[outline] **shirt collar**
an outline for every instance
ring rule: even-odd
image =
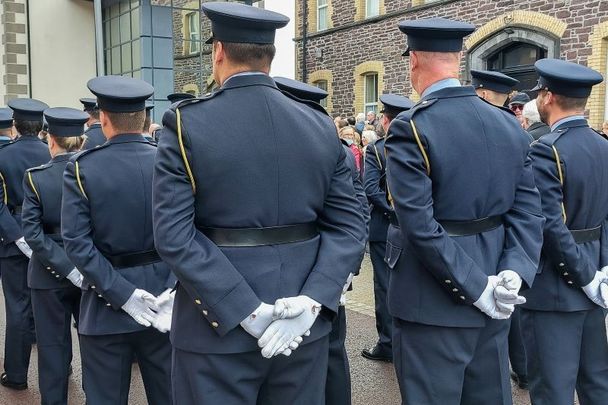
[[[450,87],[461,87],[461,84],[459,80],[454,78],[447,78],[434,83],[425,89],[421,96],[423,98],[428,95],[434,92]]]
[[[565,123],[576,120],[585,120],[585,117],[581,115],[574,115],[572,116],[566,117],[561,119],[554,123],[551,127],[551,132],[555,131],[558,127]]]

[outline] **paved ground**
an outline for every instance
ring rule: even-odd
[[[367,256],[361,272],[354,282],[354,290],[349,293],[347,308],[348,324],[347,347],[351,364],[351,370],[354,405],[395,405],[400,403],[398,388],[393,368],[391,364],[373,362],[364,359],[359,355],[362,349],[374,344],[376,339],[373,312],[373,294],[371,265]],[[29,383],[30,388],[26,391],[16,392],[0,386],[0,405],[32,405],[41,402],[37,388],[37,361],[36,348],[34,347],[30,368]],[[69,405],[84,404],[84,396],[81,388],[81,371],[76,338],[74,348],[75,357],[73,363],[74,372],[71,378]],[[129,403],[133,405],[146,405],[146,401],[138,368],[134,364],[132,379],[131,395]],[[514,405],[526,405],[530,403],[526,392],[514,387]],[[0,342],[4,342],[4,307],[2,298],[0,306]]]

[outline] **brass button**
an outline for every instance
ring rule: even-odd
[[[203,310],[202,312],[204,316],[207,316],[208,315],[208,311],[207,310]]]
[[[56,279],[57,278],[61,277],[59,275],[55,275]]]
[[[97,297],[102,298],[102,295],[100,294],[97,295],[99,296]]]
[[[447,284],[451,284],[451,280],[445,280],[446,285]]]
[[[91,289],[95,289],[96,288],[95,285],[91,285]]]
[[[214,321],[214,322],[211,323],[212,327],[217,328],[219,327],[219,324],[218,323]]]
[[[110,303],[106,303],[106,306],[110,307],[112,305]]]
[[[55,274],[55,271],[51,271],[51,274]]]
[[[466,297],[462,295],[459,297],[461,300],[466,300]]]
[[[565,265],[562,261],[560,264],[559,262],[559,267],[564,267]]]
[[[564,276],[568,276],[570,274],[568,272],[564,272],[563,274]]]
[[[574,284],[573,283],[573,281],[570,280],[566,282],[569,284],[570,285]]]
[[[201,305],[201,301],[198,299],[197,298],[194,302],[198,305]]]
[[[456,288],[453,288],[452,290],[453,292],[457,292],[460,291]]]

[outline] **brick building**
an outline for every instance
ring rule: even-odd
[[[435,17],[441,17],[464,20],[475,25],[478,30],[465,39],[465,50],[460,77],[465,83],[469,80],[471,68],[501,71],[521,80],[520,89],[530,89],[537,80],[532,64],[541,57],[562,58],[586,65],[599,71],[606,77],[608,61],[608,2],[594,0],[337,0],[296,0],[296,77],[328,90],[330,96],[325,104],[331,113],[351,114],[378,109],[378,95],[389,92],[406,95],[414,99],[418,97],[409,85],[408,59],[401,56],[406,46],[405,36],[396,27],[401,20]],[[600,127],[603,120],[608,118],[606,83],[595,87],[588,104],[590,123],[595,127]]]

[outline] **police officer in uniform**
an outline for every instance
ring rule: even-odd
[[[375,346],[371,349],[362,350],[362,356],[371,360],[392,361],[392,319],[387,306],[387,294],[389,279],[389,270],[384,260],[389,219],[395,215],[386,195],[386,161],[384,151],[385,138],[382,138],[368,146],[365,158],[364,182],[367,198],[372,207],[369,235],[370,256],[373,268],[374,282],[375,312],[376,328],[379,338]],[[415,104],[406,97],[393,94],[382,94],[380,100],[384,106],[381,123],[386,134],[390,123],[400,112],[410,109]]]
[[[472,87],[461,87],[458,78],[463,37],[475,31],[471,24],[439,18],[400,22],[399,27],[407,36],[410,74],[410,82],[422,98],[413,108],[399,115],[391,124],[386,142],[387,177],[398,226],[389,225],[386,260],[391,271],[388,299],[390,313],[394,316],[393,357],[404,404],[512,404],[507,347],[508,319],[516,306],[525,300],[518,294],[523,281],[531,286],[538,265],[544,220],[528,154],[529,145],[518,122],[509,114],[481,100]]]
[[[30,296],[30,291],[27,285],[27,269],[31,250],[24,239],[21,224],[21,217],[23,197],[22,180],[26,169],[48,162],[50,156],[47,147],[38,137],[42,124],[43,111],[49,106],[35,99],[13,99],[8,104],[14,115],[14,125],[19,135],[18,139],[0,148],[0,266],[2,285],[5,300],[6,320],[6,330],[4,367],[5,371],[0,378],[0,384],[10,388],[21,390],[27,388],[27,375],[31,350],[31,345],[34,340],[34,330]]]
[[[13,114],[12,110],[9,108],[0,108],[0,147],[12,141]]]
[[[86,150],[91,149],[106,142],[106,138],[103,133],[99,119],[99,110],[96,98],[81,98],[80,101],[84,107],[84,111],[89,114],[89,119],[86,124],[88,128],[85,133],[86,138],[82,149]]]
[[[584,116],[585,105],[593,87],[604,79],[598,72],[580,65],[560,60],[545,59],[536,62],[535,67],[539,75],[537,104],[542,121],[551,126],[551,132],[533,143],[531,154],[536,182],[541,196],[543,213],[546,218],[541,264],[533,287],[524,293],[527,299],[522,311],[522,327],[526,349],[531,403],[558,405],[572,404],[575,388],[581,405],[599,405],[608,402],[608,342],[606,333],[604,308],[608,306],[608,232],[606,220],[608,216],[608,190],[605,185],[608,178],[608,140],[590,128]]]
[[[45,118],[48,125],[48,146],[52,159],[44,165],[28,169],[23,180],[23,190],[24,196],[22,218],[22,226],[25,239],[33,251],[28,270],[28,285],[31,289],[32,305],[36,328],[38,356],[38,373],[42,404],[67,404],[68,396],[68,381],[72,356],[71,319],[78,320],[80,300],[83,279],[81,274],[69,260],[64,250],[61,235],[61,200],[64,169],[70,157],[82,147],[84,126],[89,117],[85,112],[69,108],[51,108],[44,111]]]
[[[504,106],[508,96],[519,81],[500,72],[476,70],[472,69],[471,72],[473,86],[480,97],[488,102],[513,114],[513,112]],[[528,385],[525,350],[520,323],[520,308],[517,306],[511,317],[511,326],[509,332],[509,358],[512,369],[511,377],[520,388],[527,389]],[[525,133],[531,143],[533,138],[527,131]]]
[[[351,285],[352,277],[347,280],[341,299],[337,317],[333,321],[332,330],[329,336],[329,351],[328,368],[325,392],[325,404],[340,405],[350,405],[352,401],[349,363],[345,347],[346,327],[345,294],[347,290],[352,289]],[[317,87],[291,79],[282,77],[274,77],[275,82],[278,88],[299,98],[319,103],[329,95],[326,91]],[[357,170],[354,156],[346,144],[341,140],[346,153],[346,162],[350,170],[356,197],[359,201],[361,211],[364,215],[366,224],[369,225],[369,208],[366,195],[362,185],[360,172]],[[350,272],[354,276],[359,274],[360,263]]]
[[[129,390],[132,358],[136,356],[142,373],[148,404],[171,404],[170,365],[170,343],[164,326],[158,324],[158,315],[166,309],[158,303],[161,297],[166,297],[176,281],[166,264],[161,261],[153,246],[151,198],[153,166],[157,148],[144,139],[141,133],[145,116],[145,101],[153,92],[153,88],[141,80],[122,77],[107,76],[91,79],[86,86],[97,96],[101,125],[108,142],[94,149],[84,151],[71,158],[65,169],[62,209],[62,235],[68,257],[91,285],[82,295],[79,328],[83,370],[83,384],[88,404],[127,404]]]
[[[154,177],[154,228],[157,248],[179,279],[172,324],[174,402],[181,404],[209,404],[228,403],[251,404],[281,403],[323,405],[328,354],[328,337],[347,275],[359,264],[364,249],[365,225],[353,187],[350,172],[332,120],[319,105],[282,93],[268,74],[274,53],[275,30],[286,25],[289,19],[281,14],[236,3],[211,2],[203,4],[203,10],[212,22],[214,79],[222,86],[214,93],[200,99],[185,100],[172,106],[164,117]],[[301,143],[307,144],[307,153],[301,153]],[[225,115],[227,111],[239,111],[239,115]]]

